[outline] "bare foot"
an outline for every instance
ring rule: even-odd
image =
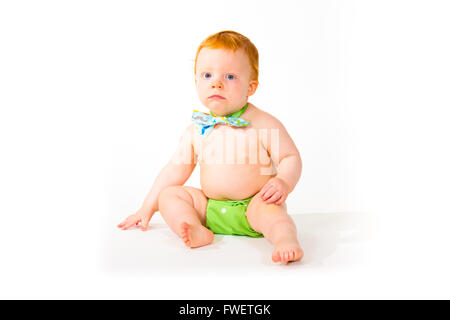
[[[212,231],[201,225],[192,225],[182,221],[181,228],[181,237],[184,243],[189,247],[194,248],[210,244],[214,240],[214,235]]]
[[[274,250],[272,254],[272,258],[273,262],[291,262],[300,260],[304,255],[303,251],[299,245],[297,241],[288,240],[284,240],[277,243]]]

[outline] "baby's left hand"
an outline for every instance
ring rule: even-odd
[[[275,203],[277,205],[283,204],[287,197],[289,192],[289,188],[285,181],[279,178],[275,177],[269,180],[260,191],[260,196],[263,201],[267,204]]]

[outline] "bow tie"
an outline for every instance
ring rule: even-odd
[[[218,116],[194,110],[192,116],[192,120],[196,128],[200,135],[204,136],[208,136],[215,126],[219,124],[223,124],[236,127],[244,127],[249,125],[251,122],[244,119],[238,117],[243,114],[247,106],[246,104],[242,109],[228,116]]]

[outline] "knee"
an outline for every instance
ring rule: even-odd
[[[282,212],[281,207],[275,204],[268,204],[270,205],[266,205],[265,212],[269,214],[280,214]]]
[[[284,203],[281,205],[272,204],[264,205],[264,207],[263,212],[268,216],[270,216],[276,218],[286,215],[286,206]]]
[[[169,201],[173,201],[173,198],[178,196],[178,197],[185,193],[183,186],[171,186],[164,188],[160,193],[158,199],[159,208],[160,207]]]

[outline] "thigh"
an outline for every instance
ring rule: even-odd
[[[264,233],[264,226],[269,225],[274,223],[280,219],[284,219],[288,216],[287,211],[287,207],[285,203],[281,205],[271,204],[266,204],[260,197],[260,193],[257,193],[252,199],[249,204],[246,213],[248,222],[252,228],[256,231],[260,233]]]
[[[192,205],[193,207],[197,212],[199,216],[201,222],[204,226],[206,223],[206,212],[208,199],[201,189],[200,189],[193,187],[187,186],[183,186],[183,189],[188,192],[192,199]]]

